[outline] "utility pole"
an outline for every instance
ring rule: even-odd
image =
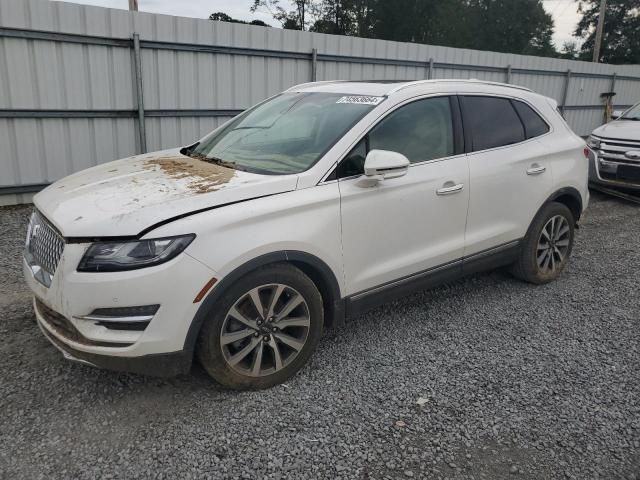
[[[604,24],[605,19],[606,5],[606,0],[601,0],[600,9],[597,26],[594,46],[593,57],[593,62],[597,63],[599,62],[601,45],[602,41]]]
[[[129,10],[132,11],[138,11],[138,0],[129,0]]]

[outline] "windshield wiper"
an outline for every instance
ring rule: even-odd
[[[232,168],[236,169],[236,163],[231,161],[227,161],[217,157],[210,157],[203,155],[202,154],[201,160],[218,165],[225,167]]]
[[[251,170],[243,166],[238,165],[236,162],[224,160],[220,158],[216,157],[210,157],[201,153],[192,152],[188,152],[187,155],[191,158],[193,158],[224,167],[234,169],[239,171],[243,171],[250,172]]]
[[[271,127],[269,126],[243,126],[241,127],[237,127],[231,130],[232,131],[244,130],[255,129],[268,129]]]
[[[235,162],[226,161],[220,158],[216,157],[211,157],[201,153],[193,152],[188,155],[192,158],[201,160],[206,162],[211,163],[222,166],[233,168],[235,168]]]

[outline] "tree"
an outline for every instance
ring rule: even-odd
[[[250,12],[254,12],[261,8],[265,9],[278,21],[279,21],[284,29],[308,30],[308,26],[309,18],[307,14],[309,5],[313,4],[313,0],[293,0],[289,3],[293,5],[294,9],[288,11],[282,5],[280,0],[253,0],[253,4],[250,8]]]
[[[561,50],[558,55],[560,58],[572,60],[581,60],[581,55],[580,48],[576,41],[567,41],[564,42]]]
[[[253,21],[249,22],[249,25],[260,26],[266,27],[270,27],[272,26],[268,24],[261,20],[251,20]]]
[[[314,32],[343,35],[352,35],[356,33],[352,30],[353,23],[350,14],[350,6],[348,1],[342,0],[325,0],[319,3],[312,2],[309,6],[308,10],[316,20],[311,26],[309,30]]]
[[[252,11],[263,7],[286,28],[306,29],[316,32],[338,34],[410,42],[523,54],[551,56],[557,55],[552,41],[553,31],[553,19],[544,9],[541,0],[334,0],[254,0]]]
[[[599,61],[608,63],[631,64],[640,64],[640,8],[637,0],[608,0],[606,10],[602,42]],[[593,54],[595,35],[595,27],[598,21],[600,0],[580,0],[578,12],[583,15],[575,30],[574,35],[585,40],[581,48],[583,57],[591,58]]]
[[[431,0],[396,0],[392,2],[378,1],[372,11],[372,37],[388,40],[411,42],[426,43],[429,32],[433,31],[430,24],[434,18],[435,2]]]
[[[210,15],[208,19],[215,21],[219,21],[233,23],[247,24],[251,25],[269,27],[271,26],[260,20],[255,20],[248,22],[241,20],[233,18],[227,14],[223,12],[215,12]]]
[[[555,55],[555,50],[552,43],[553,27],[552,16],[545,11],[541,0],[469,0],[469,13],[471,20],[469,30],[472,34],[465,47],[509,53],[537,55]]]
[[[223,12],[214,12],[216,13],[212,13],[209,17],[209,20],[226,22],[235,23],[245,23],[245,22],[235,19]]]
[[[373,37],[378,38],[486,50],[510,53],[553,56],[556,52],[552,42],[553,30],[553,21],[551,16],[545,11],[541,0],[448,0],[444,2],[440,0],[396,0],[392,2],[378,0],[375,4],[372,15]]]

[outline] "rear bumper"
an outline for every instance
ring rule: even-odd
[[[169,377],[187,373],[191,370],[192,353],[183,351],[160,354],[154,354],[135,357],[120,357],[96,354],[78,350],[61,341],[51,333],[40,316],[36,313],[38,325],[44,335],[63,355],[66,359],[99,368],[109,370],[134,373],[153,376]]]

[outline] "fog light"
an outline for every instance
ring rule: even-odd
[[[122,307],[100,308],[94,310],[89,316],[114,317],[144,317],[153,316],[161,306],[156,304],[156,305],[137,306],[127,307]]]
[[[144,331],[161,305],[154,305],[125,307],[115,307],[94,309],[89,315],[73,317],[80,320],[93,321],[97,325],[113,330]]]

